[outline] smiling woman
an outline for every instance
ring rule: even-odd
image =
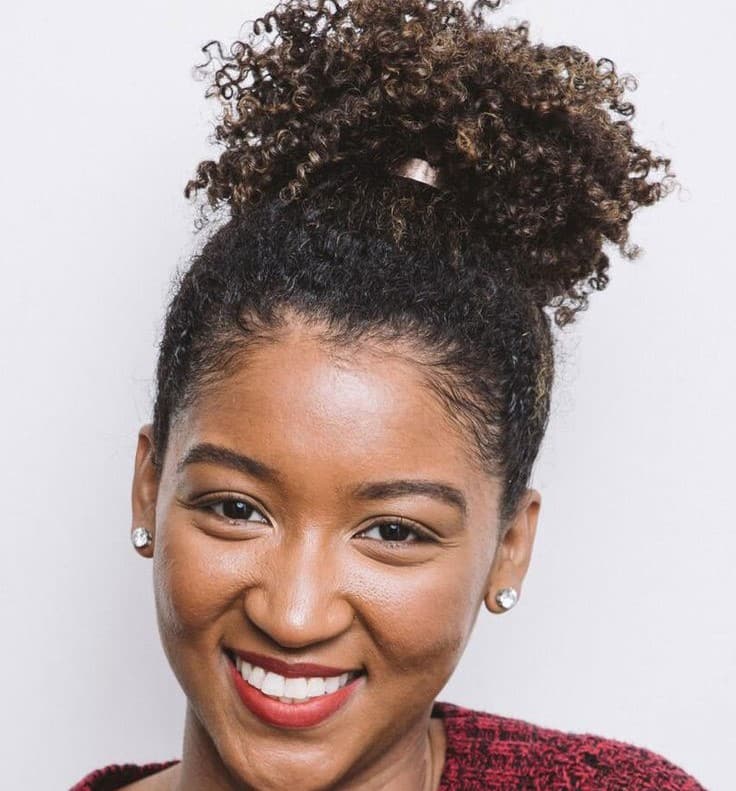
[[[153,423],[140,430],[133,485],[133,540],[140,555],[153,559],[157,615],[164,650],[188,701],[182,760],[169,765],[110,766],[80,781],[78,791],[119,788],[194,791],[360,789],[699,789],[697,782],[655,753],[600,737],[571,734],[435,701],[459,661],[481,607],[499,615],[516,605],[530,561],[542,496],[528,484],[548,418],[553,371],[552,320],[565,326],[607,282],[606,240],[631,255],[627,227],[635,208],[655,203],[669,188],[669,163],[636,143],[627,120],[633,111],[613,65],[572,47],[531,45],[525,26],[492,27],[482,5],[414,0],[300,1],[285,2],[254,24],[254,36],[228,51],[210,44],[212,92],[225,106],[216,137],[226,146],[218,161],[202,162],[186,192],[205,191],[211,204],[229,212],[181,281],[170,306],[160,353]]]

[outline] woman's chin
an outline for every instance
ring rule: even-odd
[[[375,717],[365,710],[367,679],[364,673],[322,700],[299,703],[286,703],[267,695],[247,684],[238,673],[230,657],[223,654],[224,662],[217,663],[214,671],[224,682],[216,686],[222,692],[213,697],[212,692],[198,705],[199,692],[187,683],[187,691],[193,716],[191,725],[202,732],[194,740],[207,739],[214,747],[229,775],[245,787],[265,791],[289,789],[308,791],[338,787],[342,779],[363,763],[365,745],[361,746],[361,725],[372,721]],[[200,678],[199,689],[205,689]]]

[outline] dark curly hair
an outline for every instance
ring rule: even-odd
[[[669,162],[634,142],[631,120],[635,109],[626,97],[634,78],[619,75],[610,59],[595,60],[577,47],[531,44],[526,23],[494,27],[487,13],[499,2],[476,2],[472,8],[446,0],[288,0],[254,22],[249,38],[226,49],[217,41],[204,47],[212,83],[208,92],[223,104],[215,138],[224,148],[217,161],[203,161],[185,191],[188,197],[200,191],[227,215],[182,277],[169,309],[159,357],[154,429],[157,463],[161,464],[172,418],[210,384],[223,377],[252,344],[272,340],[293,314],[318,325],[326,342],[345,346],[364,340],[397,344],[423,368],[427,383],[446,404],[450,417],[467,432],[479,464],[503,480],[502,523],[513,514],[526,488],[548,419],[553,370],[552,319],[565,326],[586,306],[589,294],[607,286],[609,259],[602,246],[612,242],[628,258],[639,252],[629,243],[628,226],[635,209],[658,201],[673,185]],[[435,188],[393,173],[406,158],[424,158],[442,174]]]

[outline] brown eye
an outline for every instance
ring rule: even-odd
[[[361,533],[359,537],[390,543],[411,543],[423,540],[423,536],[419,534],[417,530],[404,523],[398,522],[386,522],[374,525]]]
[[[266,518],[254,507],[246,501],[234,499],[229,499],[209,504],[207,507],[219,516],[231,521],[238,521],[267,522]]]

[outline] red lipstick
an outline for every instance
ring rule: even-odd
[[[306,677],[326,677],[339,676],[343,674],[353,672],[355,668],[338,668],[309,663],[288,663],[281,660],[252,652],[232,650],[232,654],[238,656],[241,660],[260,667],[267,671],[271,671],[287,678]]]
[[[286,703],[264,694],[260,690],[246,682],[233,663],[228,662],[237,693],[244,705],[261,721],[272,726],[289,729],[309,728],[321,724],[343,707],[353,695],[362,681],[362,676],[357,677],[335,692],[308,699],[303,702]],[[290,677],[295,677],[293,673]]]

